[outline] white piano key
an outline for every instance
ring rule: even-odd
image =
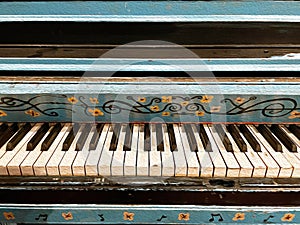
[[[168,133],[166,124],[162,124],[162,130],[164,146],[164,150],[165,151],[161,152],[162,168],[162,176],[174,176],[175,174],[175,168],[173,156],[170,148],[169,135]]]
[[[105,142],[103,148],[99,161],[98,166],[99,175],[102,176],[110,176],[111,174],[111,164],[113,153],[114,152],[109,150],[111,141],[112,140],[113,132],[114,132],[113,129],[112,125],[110,125]]]
[[[138,144],[137,161],[137,166],[136,170],[137,176],[148,176],[149,174],[149,151],[145,151],[144,148],[144,125],[142,124],[140,125],[139,126]]]
[[[284,125],[280,125],[280,126],[289,137],[289,139],[290,137],[292,141],[296,144],[297,148],[297,153],[299,153],[300,151],[300,140],[291,132],[289,132],[291,131],[287,129]]]
[[[52,155],[55,151],[61,151],[62,146],[64,138],[66,138],[67,135],[66,134],[67,130],[70,128],[71,124],[68,123],[64,125],[60,132],[47,151],[42,151],[40,155],[36,161],[33,166],[34,174],[37,176],[46,176],[47,174],[46,165],[47,163],[50,159]]]
[[[277,163],[278,164],[280,169],[279,172],[278,177],[281,178],[287,178],[291,177],[293,171],[293,167],[291,165],[285,158],[282,154],[281,152],[276,152],[258,131],[253,125],[250,125],[247,127],[251,128],[252,133],[256,136],[257,139],[265,148]]]
[[[111,175],[114,176],[123,176],[124,174],[124,161],[125,151],[123,151],[123,149],[126,133],[126,125],[122,125],[120,131],[119,139],[118,142],[117,147],[112,156],[111,167]]]
[[[198,148],[198,152],[196,152],[200,166],[200,176],[203,177],[213,177],[214,167],[213,169],[213,164],[212,162],[209,154],[205,149],[203,145],[198,132],[194,124],[191,125],[197,144]]]
[[[227,151],[220,137],[214,127],[210,125],[207,125],[215,142],[216,146],[216,148],[218,148],[225,162],[227,169],[226,177],[239,177],[241,169],[241,168],[235,157],[233,153]]]
[[[127,176],[135,176],[136,174],[136,164],[138,147],[139,133],[139,128],[137,124],[134,124],[132,129],[132,135],[131,150],[125,152],[124,167],[124,175]]]
[[[21,173],[20,166],[22,162],[26,157],[29,153],[30,152],[26,150],[27,146],[27,143],[34,135],[41,126],[43,124],[39,123],[37,124],[35,124],[31,129],[25,136],[23,139],[24,139],[28,136],[26,135],[30,135],[30,139],[26,139],[26,143],[23,144],[23,145],[7,165],[7,168],[9,175],[14,176],[19,176],[23,175]]]
[[[179,126],[178,124],[174,124],[173,126],[174,132],[175,137],[177,146],[177,151],[174,151],[172,152],[174,160],[175,166],[175,176],[187,176],[187,164],[184,152],[184,149],[180,134]]]
[[[186,132],[183,126],[184,125],[179,125],[179,130],[182,142],[184,152],[187,164],[187,176],[196,177],[198,177],[200,173],[200,165],[198,161],[196,152],[192,152],[188,140]]]
[[[223,159],[220,151],[210,131],[209,126],[211,125],[203,125],[203,126],[211,144],[211,147],[212,151],[210,152],[209,153],[211,159],[214,166],[214,172],[213,176],[216,177],[226,177],[227,169],[226,165]],[[235,170],[231,171],[234,172],[234,171]],[[218,136],[217,133],[216,135]]]
[[[72,165],[75,158],[78,152],[78,151],[75,150],[76,146],[76,144],[84,129],[85,125],[80,125],[80,127],[77,133],[76,134],[74,139],[70,146],[70,147],[66,152],[60,162],[59,167],[59,171],[61,176],[71,176],[73,175],[72,170]]]
[[[95,131],[96,133],[96,126],[92,126],[87,137],[83,146],[82,150],[77,152],[77,154],[73,162],[72,167],[72,171],[74,176],[85,176],[85,163],[88,157],[89,153],[89,145],[92,138],[94,134]]]
[[[161,155],[159,151],[157,151],[157,144],[156,133],[156,129],[155,124],[150,124],[149,126],[150,130],[151,140],[151,150],[149,153],[149,172],[150,176],[161,176]]]
[[[53,125],[46,133],[34,149],[30,151],[24,160],[21,164],[20,168],[21,170],[22,176],[34,176],[35,174],[33,169],[33,165],[37,159],[38,159],[42,152],[41,150],[41,146],[43,142],[49,134],[53,128]],[[26,145],[27,147],[27,144]]]
[[[99,175],[98,170],[98,164],[104,145],[110,125],[109,124],[105,124],[99,138],[99,140],[95,150],[93,150],[89,151],[89,154],[85,164],[85,172],[87,176],[97,176]]]

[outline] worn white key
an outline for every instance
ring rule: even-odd
[[[196,152],[200,166],[200,176],[203,177],[213,177],[214,167],[213,169],[213,164],[212,162],[209,154],[205,149],[203,145],[198,132],[194,124],[191,125],[197,144],[198,148],[198,152]]]
[[[139,138],[138,136],[139,132],[139,128],[137,124],[134,124],[132,129],[132,138],[130,151],[125,151],[124,168],[124,175],[127,176],[135,176],[136,174],[136,165],[138,146],[138,142]]]
[[[89,154],[85,164],[85,172],[87,176],[98,176],[98,164],[104,145],[107,135],[109,128],[109,124],[105,124],[100,135],[98,143],[95,150],[93,150],[89,151]]]
[[[280,169],[278,177],[281,178],[286,178],[291,177],[293,171],[293,167],[292,166],[285,158],[282,154],[281,152],[277,152],[273,150],[273,149],[270,145],[258,131],[253,125],[249,125],[249,129],[250,127],[253,133],[257,138],[260,143],[264,146],[271,156],[272,156],[279,166]]]
[[[144,125],[142,124],[140,125],[139,126],[138,145],[137,160],[137,164],[136,162],[137,167],[136,174],[137,172],[137,176],[148,176],[149,174],[149,151],[145,151],[144,148]]]
[[[174,133],[176,141],[177,147],[177,151],[173,151],[172,153],[173,155],[175,166],[175,176],[187,176],[187,164],[184,152],[184,149],[180,134],[179,125],[177,124],[173,124]]]
[[[112,159],[113,151],[111,151],[109,150],[111,141],[112,140],[113,132],[114,132],[113,129],[112,125],[110,125],[107,135],[100,158],[98,165],[98,169],[100,177],[101,176],[110,176],[111,174],[111,170],[110,168]]]
[[[93,126],[88,135],[83,146],[82,150],[77,152],[77,154],[73,162],[72,167],[72,171],[74,176],[85,176],[85,163],[88,157],[89,151],[89,145],[92,138],[94,134],[95,131],[96,133],[96,126]]]
[[[123,176],[124,174],[124,161],[125,151],[123,151],[123,149],[126,133],[126,125],[122,125],[120,131],[119,139],[118,142],[117,147],[113,154],[112,158],[111,167],[111,175],[114,176]]]
[[[49,160],[54,152],[55,151],[61,151],[62,145],[64,143],[61,143],[63,139],[67,137],[65,135],[71,124],[67,123],[69,124],[65,124],[47,151],[42,151],[40,155],[36,161],[33,166],[34,174],[37,176],[46,176],[47,174],[46,165]],[[60,142],[61,144],[59,149],[59,146]]]
[[[38,159],[42,152],[41,150],[41,146],[43,142],[49,134],[53,128],[53,125],[46,133],[35,148],[31,151],[30,151],[24,160],[21,164],[20,168],[21,170],[22,176],[34,176],[35,174],[33,169],[33,165],[37,159]],[[26,145],[27,147],[27,144]]]
[[[213,151],[209,152],[210,157],[214,166],[214,177],[224,177],[226,176],[227,168],[225,163],[223,159],[219,149],[215,142],[213,137],[210,131],[209,126],[211,125],[203,125],[203,126],[208,137],[210,141],[212,150]]]
[[[29,153],[30,152],[26,150],[27,148],[27,143],[34,135],[41,126],[43,124],[39,123],[35,125],[34,125],[28,133],[24,138],[25,139],[27,135],[30,135],[30,139],[27,139],[26,143],[23,144],[23,145],[7,165],[7,168],[9,175],[15,176],[19,176],[23,175],[21,173],[20,166],[22,162],[26,157]]]
[[[161,176],[161,156],[159,151],[157,151],[157,146],[156,129],[155,124],[151,124],[149,125],[151,137],[151,150],[149,153],[149,172],[150,176]]]
[[[220,137],[214,127],[210,125],[208,125],[208,127],[220,152],[225,162],[227,168],[227,172],[226,177],[239,177],[240,175],[241,168],[235,157],[233,153],[227,151]]]
[[[61,176],[72,176],[73,174],[72,169],[72,165],[75,158],[78,152],[78,151],[75,150],[76,146],[76,144],[84,129],[85,125],[81,125],[73,141],[70,146],[70,147],[66,152],[61,161],[59,165],[59,171]]]
[[[183,125],[179,125],[179,129],[180,135],[182,142],[184,152],[187,164],[187,176],[196,177],[198,177],[200,173],[200,165],[198,161],[196,152],[192,152],[188,140],[186,132]]]
[[[174,176],[175,172],[175,168],[173,156],[170,148],[169,135],[168,133],[166,124],[162,124],[162,130],[164,146],[164,150],[165,151],[161,152],[162,168],[162,176]]]

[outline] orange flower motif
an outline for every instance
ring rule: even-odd
[[[243,103],[245,100],[245,98],[238,97],[235,99],[235,103],[236,102],[239,104]]]
[[[179,221],[183,220],[188,221],[190,218],[190,214],[188,213],[179,213],[178,216],[178,220],[181,220]]]
[[[66,220],[72,220],[73,218],[73,216],[71,212],[66,212],[68,213],[62,213],[62,217]]]
[[[244,220],[245,218],[245,213],[236,213],[234,217],[232,219],[233,221]]]
[[[195,112],[196,116],[204,116],[206,114],[202,111],[197,111]]]
[[[6,220],[14,220],[15,218],[14,214],[11,212],[4,212],[3,214]]]
[[[157,106],[152,106],[149,108],[153,111],[159,111],[159,106],[155,105]]]
[[[0,111],[0,117],[8,116],[7,115],[7,113],[1,110]]]
[[[123,215],[123,219],[126,220],[133,221],[134,219],[134,213],[128,212],[124,212]]]
[[[88,109],[89,112],[94,116],[103,116],[104,114],[100,109],[96,108],[94,109]]]
[[[161,98],[163,103],[171,103],[172,101],[172,96],[162,96],[162,98]]]
[[[188,101],[184,101],[180,103],[182,106],[185,106],[189,104],[189,102]]]
[[[146,98],[144,97],[139,97],[138,100],[140,102],[146,102]]]
[[[286,221],[290,222],[293,221],[293,220],[295,216],[295,214],[290,213],[286,213],[281,219],[281,221]]]
[[[212,101],[213,97],[214,96],[212,96],[205,95],[201,97],[203,98],[199,101],[202,103],[210,103]]]
[[[295,110],[291,112],[291,116],[289,116],[289,120],[290,119],[300,118],[300,112]]]
[[[68,100],[70,103],[75,104],[79,101],[78,100],[76,97],[72,96],[73,97],[69,97]]]
[[[162,112],[162,116],[170,116],[170,112]]]
[[[98,99],[94,97],[93,99],[91,96],[90,101],[92,104],[98,104],[99,103]]]
[[[40,113],[36,111],[32,110],[29,110],[25,111],[25,114],[32,116],[32,117],[36,117],[40,116]]]
[[[210,112],[215,113],[215,112],[219,112],[221,110],[221,106],[212,106],[210,110]]]

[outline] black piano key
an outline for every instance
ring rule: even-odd
[[[259,152],[261,152],[261,147],[259,143],[253,135],[246,126],[246,125],[241,124],[243,125],[241,125],[240,124],[239,129],[242,133],[254,151]]]
[[[196,125],[196,128],[198,132],[204,148],[206,152],[207,151],[209,152],[212,151],[211,146],[211,144],[207,134],[202,124],[198,124],[200,125]]]
[[[71,129],[63,144],[62,150],[65,151],[67,151],[70,147],[78,131],[80,126],[78,125],[80,124],[75,124]]]
[[[292,134],[293,133],[300,141],[300,130],[299,126],[295,125],[289,125],[288,128]]]
[[[150,126],[147,122],[144,126],[144,150],[147,151],[151,151],[151,142],[150,129],[149,125]]]
[[[233,152],[233,150],[232,143],[230,141],[223,128],[220,124],[216,124],[215,126],[214,124],[215,130],[216,130],[224,145],[225,149],[229,152]]]
[[[162,124],[158,124],[154,125],[156,126],[156,134],[157,150],[160,151],[164,151],[164,144],[163,135],[162,128]]]
[[[282,143],[289,151],[293,152],[297,152],[297,147],[296,145],[288,136],[282,129],[279,125],[275,125],[275,124],[270,127],[272,128],[270,128],[273,133]]]
[[[104,125],[104,123],[99,123],[101,124],[97,124],[95,133],[94,134],[91,140],[89,147],[90,150],[95,150],[102,132]]]
[[[257,129],[268,142],[274,150],[278,152],[282,152],[282,147],[281,145],[272,134],[272,133],[269,128],[265,125],[259,125],[257,128]]]
[[[6,150],[8,151],[13,150],[16,146],[24,137],[31,129],[32,127],[30,123],[26,123],[18,132],[7,144],[7,146]]]
[[[49,125],[48,123],[44,123],[38,130],[35,134],[30,140],[27,145],[27,149],[25,150],[29,151],[33,150],[38,144],[41,140],[46,134],[49,129]]]
[[[172,124],[167,124],[167,129],[169,137],[170,147],[171,151],[177,151],[177,145],[175,136],[174,129]]]
[[[240,151],[245,152],[247,151],[247,146],[245,142],[241,136],[238,129],[237,129],[236,125],[232,124],[228,125],[227,124],[227,128],[232,137],[236,143],[240,150]]]
[[[78,139],[76,143],[75,149],[76,151],[80,151],[82,150],[87,138],[90,133],[91,128],[91,124],[86,124],[82,130],[82,131],[79,138]]]
[[[50,132],[46,138],[43,142],[41,148],[42,151],[47,151],[56,138],[60,132],[62,128],[61,124],[59,123],[57,123]]]
[[[194,133],[190,124],[184,124],[184,127],[188,141],[190,148],[190,150],[194,152],[197,151],[198,151],[198,146],[195,138]]]
[[[127,124],[125,130],[126,130],[125,139],[123,147],[123,151],[130,151],[131,149],[132,139],[133,129],[132,125],[133,126],[132,124]]]
[[[0,144],[0,148],[16,133],[19,129],[18,125],[17,123],[13,123],[10,127],[9,125],[7,129],[3,134],[2,136],[1,134]]]
[[[119,139],[120,132],[121,128],[121,124],[115,124],[111,126],[111,131],[113,131],[113,135],[111,141],[109,149],[111,151],[115,151],[117,148],[118,143]]]
[[[8,124],[7,123],[3,123],[0,127],[0,136],[1,138],[4,133],[8,128]]]

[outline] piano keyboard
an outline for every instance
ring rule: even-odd
[[[206,177],[264,177],[277,178],[300,177],[300,127],[296,125],[227,125],[219,124],[215,125],[201,124],[75,124],[68,123],[60,124],[37,123],[33,124],[11,124],[3,123],[0,127],[0,175],[5,176],[175,176]]]

